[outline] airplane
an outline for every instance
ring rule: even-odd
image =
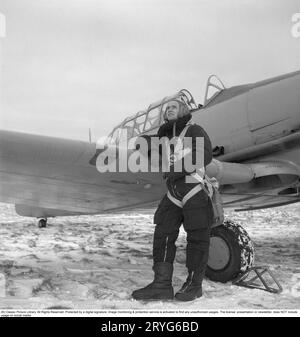
[[[205,171],[209,177],[215,177],[219,182],[224,208],[233,209],[237,211],[247,211],[286,205],[300,201],[300,95],[300,71],[298,71],[255,83],[236,86],[228,88],[214,75],[208,78],[203,104],[197,104],[189,91],[185,89],[149,105],[149,107],[127,118],[114,128],[107,138],[115,144],[120,144],[125,131],[128,138],[139,136],[154,134],[163,122],[163,114],[167,103],[174,98],[178,98],[186,102],[192,114],[192,121],[202,126],[207,132],[212,142],[214,158]],[[111,172],[99,173],[95,165],[100,150],[98,144],[4,130],[0,130],[0,202],[15,204],[15,209],[18,215],[37,218],[39,227],[45,227],[49,217],[95,214],[128,210],[154,209],[166,191],[165,183],[160,173],[150,172]],[[225,282],[234,279],[251,268],[254,262],[254,247],[248,233],[238,224],[227,218],[223,224],[212,228],[211,234],[209,258],[206,275],[211,280]]]

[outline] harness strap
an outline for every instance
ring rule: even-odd
[[[190,150],[188,149],[183,150],[183,141],[186,134],[190,126],[193,125],[191,122],[190,120],[185,126],[177,138],[177,141],[174,148],[173,155],[176,155],[177,161],[183,158],[186,154],[190,152]],[[176,138],[175,133],[176,127],[176,121],[173,125],[173,138]],[[169,166],[171,163],[171,161],[169,157]],[[179,156],[180,154],[180,158],[177,158]],[[170,157],[170,154],[167,156]]]
[[[185,203],[197,193],[201,191],[203,189],[202,186],[204,186],[204,181],[202,177],[197,173],[194,173],[193,176],[201,183],[197,185],[192,189],[183,197],[182,201],[177,199],[171,195],[171,194],[168,190],[167,195],[170,201],[171,201],[177,206],[181,208],[185,205]],[[178,138],[178,142],[179,141],[181,145],[182,143],[189,126],[193,124],[189,121],[184,128],[180,134]],[[173,129],[173,136],[175,136],[175,126],[174,128],[175,123],[174,122]]]
[[[194,195],[202,190],[202,187],[200,185],[196,185],[193,189],[188,192],[183,198],[182,202],[183,206],[184,206],[187,201],[194,196]]]
[[[196,173],[191,174],[191,176],[198,180],[202,187],[206,192],[210,198],[213,196],[214,191],[213,189],[214,185],[214,181],[208,177],[205,173],[203,178],[199,173],[195,172]]]
[[[167,196],[169,199],[171,201],[177,206],[181,208],[183,207],[182,203],[183,202],[179,200],[172,196],[170,192],[168,190],[167,195]]]
[[[177,206],[181,208],[183,208],[183,207],[188,200],[194,196],[194,195],[202,190],[202,187],[199,185],[197,185],[192,189],[183,197],[182,201],[179,200],[172,196],[170,192],[168,190],[167,195],[167,196],[169,199],[171,201]]]

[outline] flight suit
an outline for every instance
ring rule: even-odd
[[[154,281],[144,288],[134,291],[132,295],[134,299],[172,299],[174,295],[172,284],[173,264],[176,252],[176,241],[178,237],[181,224],[182,223],[187,234],[186,259],[186,266],[188,270],[188,276],[186,282],[175,296],[178,300],[187,301],[192,300],[202,295],[202,283],[208,259],[209,250],[210,230],[213,219],[213,210],[210,198],[202,188],[190,198],[183,203],[184,199],[193,188],[199,183],[187,183],[186,178],[192,172],[186,172],[184,168],[181,172],[175,172],[174,166],[170,165],[170,172],[164,173],[168,190],[168,192],[162,199],[154,215],[154,220],[155,228],[153,242],[153,261]],[[208,165],[212,159],[212,149],[210,140],[206,132],[198,125],[189,125],[187,129],[186,126],[190,121],[192,114],[188,113],[174,121],[163,124],[158,131],[157,137],[167,137],[171,140],[174,137],[179,137],[184,128],[186,128],[185,137],[191,137],[193,141],[191,150],[194,164],[194,159],[197,154],[196,142],[195,141],[197,137],[204,137],[204,166]]]
[[[165,195],[161,201],[154,215],[154,224],[156,224],[154,235],[153,248],[153,258],[154,262],[166,262],[173,263],[176,252],[176,248],[175,243],[179,233],[179,229],[182,223],[187,234],[186,265],[189,270],[193,270],[197,269],[199,265],[206,264],[208,257],[210,230],[213,218],[213,212],[210,198],[204,190],[201,190],[188,200],[182,208],[175,204]],[[176,199],[181,201],[188,192],[196,186],[192,183],[186,183],[186,175],[190,174],[186,172],[172,172],[171,168],[171,172],[167,173],[166,182],[169,193]],[[198,125],[190,125],[185,135],[187,137],[204,137],[204,162],[205,166],[211,162],[212,158],[212,153],[211,144],[208,136],[204,130]],[[190,119],[190,115],[181,118],[176,122],[175,135],[177,138]],[[159,137],[167,136],[170,140],[173,136],[173,129],[167,128],[163,125],[158,132]],[[192,151],[197,151],[194,147]]]

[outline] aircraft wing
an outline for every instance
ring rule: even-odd
[[[160,173],[99,173],[94,165],[90,165],[90,159],[95,155],[95,144],[79,141],[0,130],[0,201],[15,204],[17,213],[24,216],[41,217],[88,214],[96,214],[107,212],[156,207],[166,190],[165,184]],[[229,162],[230,157],[220,161],[214,160],[208,169],[220,180],[224,207],[242,210],[273,207],[300,201],[298,180],[299,176],[299,170],[285,161],[281,164],[275,161],[290,151],[281,151],[288,148],[292,150],[297,148],[300,139],[299,132],[278,140],[272,145],[279,151],[271,158],[262,156],[261,148],[249,147],[249,151],[257,157],[255,162],[243,161],[236,163]],[[233,158],[237,160],[242,158],[232,153]],[[287,158],[295,157],[292,152]]]
[[[99,173],[95,166],[90,166],[89,161],[95,152],[95,144],[80,141],[57,138],[0,130],[0,201],[15,204],[17,212],[21,215],[39,217],[46,217],[58,215],[91,214],[151,205],[155,206],[165,191],[165,186],[160,175],[148,173],[139,174],[125,173]]]

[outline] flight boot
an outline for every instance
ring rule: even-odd
[[[132,293],[132,297],[137,300],[170,300],[174,298],[174,292],[172,284],[173,267],[173,263],[163,262],[156,262],[153,266],[154,276],[154,280],[150,284],[143,288],[136,290]]]
[[[202,283],[205,271],[197,270],[195,271],[189,270],[189,273],[185,283],[183,285],[181,289],[175,294],[175,298],[180,301],[191,301],[202,296]]]

